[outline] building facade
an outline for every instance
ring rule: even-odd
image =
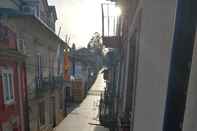
[[[104,124],[112,128],[112,130],[124,131],[139,131],[143,130],[154,131],[177,131],[196,130],[194,114],[195,106],[195,78],[195,60],[196,18],[195,9],[197,4],[195,1],[171,0],[163,1],[145,0],[121,1],[117,0],[115,4],[122,9],[122,14],[119,18],[117,31],[112,40],[110,36],[103,35],[104,44],[110,48],[114,48],[113,52],[119,51],[114,59],[120,57],[113,66],[110,66],[111,78],[110,83],[113,83],[106,92],[107,95],[113,90],[115,91],[111,95],[113,106],[109,110],[114,113],[115,117],[113,120],[108,121],[104,121]],[[109,103],[107,105],[101,107],[109,107]]]
[[[52,130],[54,126],[60,122],[63,118],[65,109],[64,105],[64,101],[66,93],[66,87],[71,85],[63,80],[64,74],[63,70],[64,66],[63,59],[64,61],[64,53],[61,51],[68,47],[59,37],[40,21],[36,17],[30,16],[10,16],[8,19],[9,27],[16,31],[19,40],[22,44],[27,57],[26,63],[27,75],[28,94],[29,114],[29,125],[30,131],[47,130]],[[29,26],[34,27],[29,30]]]
[[[3,15],[3,17],[7,15],[6,14],[18,15],[19,14],[27,15],[31,15],[36,17],[44,24],[51,29],[51,31],[55,32],[55,23],[57,19],[57,16],[55,6],[49,6],[47,0],[1,0],[0,2],[0,6],[1,16],[2,18],[2,13],[5,13],[5,15]]]
[[[87,92],[92,85],[96,79],[99,70],[100,70],[102,63],[101,65],[102,58],[99,56],[98,55],[94,49],[84,48],[79,49],[74,51],[71,51],[70,56],[70,60],[72,63],[72,65],[70,69],[70,75],[74,77],[74,79],[82,80],[83,81],[83,85],[85,89],[86,94]]]
[[[25,131],[26,126],[27,114],[24,112],[27,111],[27,106],[26,102],[27,98],[27,85],[26,78],[25,55],[21,51],[18,46],[17,44],[16,34],[12,31],[6,26],[0,24],[0,131]]]
[[[24,131],[47,131],[51,130],[65,117],[66,111],[66,102],[67,88],[70,88],[72,84],[68,80],[64,80],[64,49],[66,52],[68,47],[65,42],[58,37],[55,33],[55,23],[57,18],[56,11],[54,6],[49,6],[46,0],[10,0],[6,1],[2,0],[4,1],[0,1],[0,10],[1,22],[6,25],[10,28],[16,33],[17,43],[20,49],[25,55],[27,59],[25,61],[26,74],[27,78],[26,80],[27,84],[27,100],[28,107],[26,112],[28,116],[27,125]]]
[[[10,0],[2,0],[0,3],[0,8],[5,8],[9,9],[20,10],[20,5],[21,7],[22,1],[20,0],[12,0],[14,1]]]

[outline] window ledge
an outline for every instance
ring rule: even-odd
[[[14,98],[13,100],[6,101],[3,103],[7,106],[15,104]]]

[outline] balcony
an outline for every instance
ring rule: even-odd
[[[121,38],[119,34],[120,27],[121,23],[119,22],[121,22],[120,17],[121,19],[121,11],[119,7],[117,7],[117,5],[113,2],[109,2],[111,3],[103,3],[102,6],[102,36],[103,44],[108,48],[120,48]]]
[[[108,48],[120,48],[120,44],[121,40],[120,42],[120,37],[116,36],[104,36],[103,39],[103,44]]]
[[[104,92],[105,93],[102,93],[100,98],[99,113],[99,119],[102,125],[106,127],[116,127],[118,125],[117,122],[116,115],[114,113],[114,98],[115,96],[113,90],[111,86],[111,84],[107,84],[108,89],[107,87]]]
[[[31,83],[35,84],[35,87],[30,89],[29,89],[28,93],[29,91],[29,99],[39,98],[40,97],[45,96],[45,94],[49,93],[53,93],[54,90],[58,88],[62,88],[64,85],[65,84],[69,83],[62,78],[64,77],[58,76],[55,77],[51,77],[51,78],[49,77],[41,79],[41,80],[36,79]]]
[[[128,113],[124,113],[122,117],[119,118],[119,123],[121,128],[125,130],[129,130],[130,128],[131,123],[130,120],[131,119],[130,116],[132,116]]]
[[[101,96],[99,108],[99,118],[101,125],[105,126],[106,127],[116,127],[118,125],[114,114],[112,112],[113,109],[112,108],[113,106],[112,105],[113,103],[110,104],[110,100],[109,99],[107,100],[103,97],[103,93]]]

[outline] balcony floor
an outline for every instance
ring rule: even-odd
[[[73,111],[57,126],[54,131],[109,131],[109,130],[101,126],[99,126],[98,114],[99,102],[100,98],[100,94],[103,90],[104,91],[105,84],[103,79],[103,75],[100,73],[97,78],[97,79],[92,87],[89,92],[87,96],[81,104]]]

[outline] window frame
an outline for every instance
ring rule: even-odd
[[[46,113],[45,101],[42,101],[38,103],[38,107],[39,119],[39,123],[41,127],[45,125],[46,124],[45,111]]]
[[[41,52],[38,52],[35,57],[36,63],[36,81],[37,83],[36,88],[41,88],[41,81],[43,77],[43,73],[42,66],[43,62],[42,64],[42,57],[40,53]]]
[[[4,104],[8,105],[13,104],[15,100],[15,96],[14,91],[15,93],[14,88],[14,77],[13,70],[9,68],[7,69],[2,69],[1,73],[2,77],[2,81],[3,91]],[[5,73],[9,79],[10,82],[9,74],[10,76],[11,74],[11,87],[9,81],[8,83],[8,89],[9,97],[10,97],[8,101],[6,98],[7,97],[6,94],[7,96],[6,91],[5,82],[4,78],[5,80],[4,75]],[[12,94],[13,97],[11,99],[11,92]]]

